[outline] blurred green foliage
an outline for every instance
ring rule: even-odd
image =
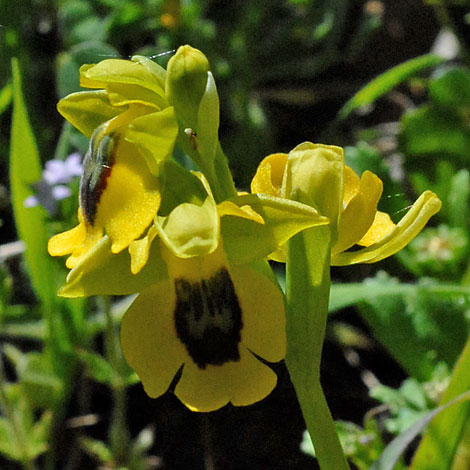
[[[389,69],[370,82],[348,84],[350,68],[375,52],[375,42],[384,38],[384,2],[341,0],[212,1],[194,0],[30,0],[18,2],[8,0],[0,2],[0,222],[2,233],[0,257],[0,324],[2,371],[0,379],[0,467],[15,468],[14,460],[24,468],[66,468],[66,462],[55,459],[72,400],[89,393],[90,381],[101,384],[112,399],[113,409],[107,428],[98,439],[81,426],[73,436],[75,453],[88,455],[107,468],[151,469],[154,431],[146,427],[131,435],[126,415],[126,391],[137,379],[120,354],[117,325],[129,300],[94,299],[89,301],[59,299],[54,294],[66,275],[62,263],[46,257],[45,239],[71,226],[77,211],[77,181],[70,183],[73,196],[60,202],[58,215],[53,218],[41,207],[25,208],[23,203],[40,177],[42,163],[53,158],[64,160],[72,151],[86,152],[87,140],[59,118],[54,105],[59,98],[79,89],[78,67],[107,58],[144,54],[164,65],[174,49],[184,42],[201,49],[209,57],[221,100],[221,139],[240,187],[246,187],[259,160],[269,152],[289,150],[292,135],[321,128],[333,143],[346,144],[346,160],[359,174],[369,168],[383,179],[385,191],[380,208],[397,220],[416,195],[429,188],[435,191],[444,203],[433,227],[429,227],[393,260],[380,267],[391,273],[366,271],[367,280],[353,278],[333,286],[330,305],[331,313],[354,305],[367,330],[403,370],[407,378],[398,389],[376,382],[369,395],[387,408],[384,419],[367,415],[362,426],[339,421],[337,427],[349,459],[360,469],[368,468],[385,448],[384,430],[397,435],[437,407],[448,382],[455,391],[465,382],[455,365],[469,359],[461,354],[468,339],[470,316],[470,225],[470,63],[466,62],[468,44],[461,40],[461,54],[450,62],[425,50],[403,63],[388,62]],[[444,28],[451,28],[456,13],[470,14],[464,0],[447,9],[445,1],[428,2]],[[468,429],[468,402],[454,406],[463,418],[453,428],[453,439],[465,449],[464,434]],[[400,98],[400,111],[376,118],[373,112],[392,96]],[[343,102],[334,110],[316,107],[326,93]],[[21,266],[13,262],[24,246],[8,244],[20,236],[27,248]],[[89,412],[88,400],[82,400],[76,411],[81,414]],[[68,468],[82,468],[78,457]],[[309,135],[309,140],[319,140],[319,135]],[[440,428],[450,427],[445,418]]]

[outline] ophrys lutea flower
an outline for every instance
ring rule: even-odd
[[[279,361],[285,356],[285,315],[283,294],[264,258],[304,228],[328,222],[312,208],[284,199],[251,195],[241,196],[216,204],[204,177],[187,171],[169,160],[160,166],[159,178],[161,201],[157,215],[142,237],[130,243],[128,251],[113,254],[111,238],[106,235],[80,260],[70,273],[61,294],[70,297],[98,294],[124,294],[140,292],[124,317],[121,327],[122,348],[126,359],[138,374],[149,397],[158,397],[166,391],[182,367],[182,372],[173,392],[190,408],[199,411],[214,410],[230,402],[235,405],[249,405],[267,396],[276,385],[276,375],[259,357],[269,362]]]
[[[369,171],[364,172],[360,178],[353,170],[344,163],[343,151],[340,147],[313,144],[308,142],[298,146],[288,154],[279,153],[270,155],[261,162],[251,185],[252,192],[299,200],[318,209],[319,213],[329,218],[332,232],[331,265],[345,265],[359,263],[372,263],[393,255],[409,243],[423,228],[431,216],[438,212],[441,206],[441,201],[432,191],[425,191],[411,207],[405,216],[395,225],[389,215],[376,209],[383,190],[383,183],[376,175]],[[285,247],[271,254],[272,259],[285,262]],[[365,248],[354,251],[345,251],[357,244]]]
[[[164,91],[166,71],[145,57],[136,57],[131,61],[112,59],[103,61],[96,65],[84,65],[80,71],[81,86],[99,89],[74,93],[59,101],[58,108],[62,115],[90,139],[90,146],[84,160],[80,189],[79,226],[54,237],[49,242],[49,252],[53,255],[70,254],[66,266],[72,269],[106,233],[110,239],[112,252],[117,253],[128,247],[132,241],[140,237],[156,215],[161,201],[158,178],[158,168],[161,161],[169,157],[173,149],[178,129],[173,109],[169,104]]]

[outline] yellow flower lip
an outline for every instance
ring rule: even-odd
[[[248,405],[260,400],[270,393],[276,383],[276,375],[271,369],[256,358],[255,354],[271,362],[279,361],[285,356],[285,319],[282,293],[270,280],[247,266],[229,266],[221,243],[216,251],[208,255],[186,259],[180,259],[165,249],[164,257],[169,273],[169,279],[155,284],[140,294],[123,318],[121,329],[121,340],[125,358],[137,372],[148,395],[156,398],[164,393],[183,364],[181,377],[175,388],[175,393],[184,404],[194,411],[210,411],[220,408],[229,402],[238,406]]]

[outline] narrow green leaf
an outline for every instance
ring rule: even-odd
[[[80,441],[81,446],[85,451],[85,452],[93,457],[98,458],[100,462],[107,463],[112,462],[113,456],[111,450],[107,447],[105,443],[99,440],[88,438],[81,438]]]
[[[11,101],[12,97],[12,87],[10,83],[7,83],[0,91],[0,115],[7,109]]]
[[[340,284],[336,283],[331,286],[329,309],[330,314],[335,312],[343,308],[363,302],[374,301],[386,297],[403,296],[411,294],[415,296],[419,292],[434,296],[438,296],[442,298],[450,298],[458,296],[470,296],[470,287],[450,284],[423,284],[423,285],[407,283],[388,283],[384,284],[376,283],[372,284],[366,283],[356,283]]]
[[[86,364],[86,368],[89,375],[95,380],[99,382],[107,385],[111,385],[119,379],[118,375],[111,365],[101,356],[93,352],[83,350],[79,350],[78,354],[81,360]]]
[[[425,69],[442,63],[445,59],[433,54],[427,54],[409,60],[392,68],[375,78],[353,96],[341,109],[338,115],[339,119],[345,119],[351,112],[359,107],[371,104],[377,99],[390,91],[395,87],[417,73]]]
[[[447,198],[448,202],[449,222],[452,227],[460,227],[464,230],[467,230],[468,226],[468,221],[470,217],[470,210],[469,206],[470,198],[470,172],[466,169],[462,169],[455,174],[451,179],[449,192]]]
[[[436,418],[430,426],[425,436],[419,446],[412,461],[411,470],[435,470],[450,469],[460,440],[464,431],[466,423],[470,418],[470,403],[466,402],[454,407],[450,408]],[[470,400],[470,337],[453,371],[449,385],[441,401],[444,407],[453,402],[463,400],[462,396],[466,395],[466,400]]]
[[[51,310],[56,298],[56,289],[54,279],[55,266],[47,251],[46,215],[44,210],[39,207],[28,208],[24,207],[24,200],[32,194],[31,185],[41,179],[41,166],[35,141],[27,113],[21,87],[21,76],[17,60],[13,58],[12,63],[13,87],[13,113],[11,135],[10,162],[10,173],[12,200],[14,215],[19,237],[26,243],[25,257],[34,290],[46,309]]]
[[[40,321],[38,321],[23,323],[10,322],[0,325],[0,337],[8,337],[18,339],[20,338],[25,339],[37,341],[42,341],[45,337],[45,327],[44,323],[41,319]]]
[[[368,470],[392,470],[400,457],[407,447],[418,435],[435,416],[454,405],[470,400],[470,392],[466,392],[458,396],[448,403],[437,408],[418,421],[406,431],[401,434],[391,441],[381,456]],[[436,469],[442,470],[452,468],[449,466],[436,466],[432,465],[433,461],[429,455],[430,460],[426,460],[425,464],[422,468],[427,470]],[[452,407],[452,411],[459,410],[459,407]]]

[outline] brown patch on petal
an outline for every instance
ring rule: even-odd
[[[99,127],[90,140],[89,148],[85,156],[83,164],[83,171],[80,183],[80,205],[84,218],[88,224],[93,226],[96,218],[99,203],[102,195],[107,185],[107,181],[110,176],[114,162],[114,154],[115,142],[112,134],[100,136],[101,129]]]
[[[174,313],[174,319],[177,335],[186,348],[194,363],[201,369],[205,369],[207,365],[222,365],[227,362],[231,361],[235,362],[241,360],[238,346],[241,340],[242,318],[242,312],[230,274],[226,268],[221,268],[210,278],[195,282],[182,278],[175,279],[176,303]]]

